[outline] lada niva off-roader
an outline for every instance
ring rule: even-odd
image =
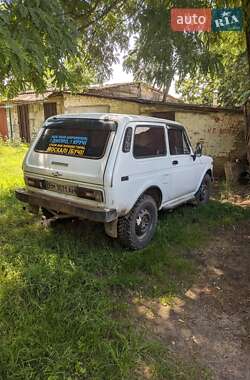
[[[16,189],[16,197],[20,200],[28,203],[32,212],[41,210],[46,218],[76,217],[104,223],[106,233],[113,238],[118,237],[123,245],[132,249],[140,249],[146,246],[153,236],[156,228],[159,209],[169,209],[186,202],[194,200],[199,203],[207,203],[210,194],[212,173],[212,158],[202,155],[200,144],[194,152],[184,128],[178,122],[144,116],[108,114],[85,114],[57,115],[47,119],[30,148],[24,160],[23,166],[26,189]]]

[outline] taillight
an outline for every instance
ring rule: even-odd
[[[45,189],[45,180],[31,177],[25,177],[25,182],[27,186],[35,187],[36,188]]]
[[[77,189],[76,187],[76,192],[77,196],[83,198],[96,201],[99,202],[103,202],[103,194],[102,192],[98,190],[95,190],[79,187]]]

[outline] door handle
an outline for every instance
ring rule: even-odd
[[[178,165],[178,160],[173,160],[172,163],[174,165]]]

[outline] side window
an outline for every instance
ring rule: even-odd
[[[168,130],[170,153],[172,155],[177,155],[190,154],[190,148],[185,134],[183,130],[175,128],[172,128]]]
[[[134,142],[133,153],[135,158],[153,157],[166,155],[166,149],[165,136],[164,127],[153,126],[147,125],[142,125],[135,128]]]

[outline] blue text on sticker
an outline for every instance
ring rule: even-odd
[[[83,145],[83,146],[87,144],[88,138],[85,136],[68,136],[56,135],[52,135],[50,138],[50,143],[55,144],[63,144],[76,145],[80,146]]]

